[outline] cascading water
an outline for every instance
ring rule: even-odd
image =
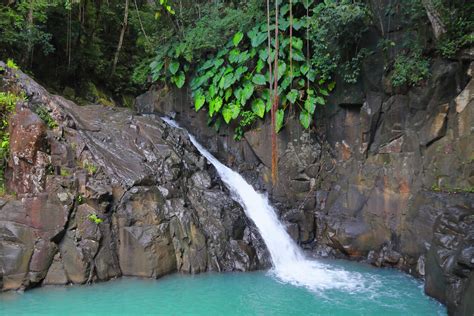
[[[273,265],[272,274],[282,281],[296,285],[306,287],[312,291],[316,291],[334,288],[343,289],[350,291],[361,290],[365,288],[362,276],[356,273],[349,273],[343,270],[334,268],[329,265],[306,259],[302,252],[288,234],[276,215],[266,196],[255,191],[251,185],[247,183],[242,176],[221,163],[211,154],[197,142],[193,135],[188,133],[191,141],[198,150],[216,169],[222,180],[232,193],[235,200],[240,203],[246,214],[256,225],[270,253]],[[181,129],[175,121],[166,117],[162,119],[171,126]]]

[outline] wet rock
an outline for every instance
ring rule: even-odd
[[[232,199],[214,170],[196,150],[184,131],[170,127],[155,115],[136,116],[133,111],[93,105],[80,107],[61,97],[52,95],[24,74],[20,72],[9,81],[23,88],[28,97],[25,108],[17,114],[11,132],[15,139],[24,137],[32,140],[25,143],[15,142],[12,147],[13,153],[9,166],[9,189],[16,190],[23,195],[21,200],[0,201],[0,282],[2,290],[22,289],[41,284],[86,283],[109,279],[125,275],[156,278],[175,271],[197,273],[211,270],[222,271],[246,271],[268,266],[268,253],[252,223],[245,220],[245,215],[241,207]],[[44,124],[30,109],[40,105],[46,107],[59,126],[56,130],[48,130]]]
[[[49,156],[41,153],[41,150],[45,151],[46,141],[46,125],[37,115],[27,108],[20,108],[12,118],[10,124],[10,150],[11,156],[9,160],[9,165],[10,169],[7,173],[7,184],[11,191],[17,194],[33,193],[37,194],[44,190],[46,175],[45,169],[49,163]]]
[[[432,114],[430,118],[428,119],[428,123],[425,124],[420,131],[420,136],[421,144],[425,146],[440,138],[444,136],[446,126],[447,114],[449,107],[448,103],[443,105],[439,106],[439,111]]]
[[[466,290],[469,286],[470,279],[474,274],[473,265],[469,262],[474,261],[472,246],[474,243],[474,204],[468,200],[463,203],[461,199],[460,203],[450,207],[437,219],[434,228],[433,240],[427,256],[425,277],[426,275],[425,289],[426,293],[438,299],[447,303],[448,308],[448,312],[455,314],[462,307],[467,309],[469,305],[465,300],[470,300],[466,295]],[[468,314],[474,311],[471,309]]]
[[[60,257],[59,252],[54,258],[54,259],[50,267],[46,276],[43,281],[42,285],[64,285],[68,283],[68,279],[65,272],[63,264]]]

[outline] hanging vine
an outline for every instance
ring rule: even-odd
[[[274,70],[273,69],[274,76],[273,97],[273,101],[271,111],[271,122],[272,156],[272,163],[271,167],[272,179],[272,183],[275,185],[277,181],[278,162],[277,141],[276,114],[279,105],[278,90],[278,75],[279,38],[279,8],[278,1],[275,1],[275,37]]]
[[[311,128],[316,106],[326,104],[326,98],[335,85],[330,79],[321,77],[314,67],[310,60],[307,36],[308,23],[308,0],[292,0],[283,5],[280,1],[273,9],[274,2],[267,0],[266,5],[267,20],[255,26],[247,32],[236,32],[222,48],[210,55],[196,65],[192,65],[178,50],[179,46],[170,48],[165,55],[161,54],[150,64],[153,80],[175,85],[179,88],[184,86],[188,76],[193,76],[189,83],[194,99],[195,111],[205,110],[208,114],[208,124],[218,130],[222,124],[230,124],[236,132],[234,138],[239,141],[258,119],[264,119],[266,115],[271,116],[272,136],[272,179],[276,184],[277,166],[277,149],[276,134],[284,127],[285,117],[292,107],[299,116],[299,121],[304,128]],[[191,69],[197,69],[191,74]]]

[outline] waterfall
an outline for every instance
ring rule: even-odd
[[[243,177],[220,162],[200,144],[196,141],[195,137],[188,132],[191,141],[198,150],[216,169],[224,184],[228,187],[236,201],[242,205],[246,215],[255,223],[270,253],[273,267],[270,273],[281,281],[299,286],[303,286],[311,290],[316,291],[334,288],[343,289],[350,291],[361,289],[363,283],[362,278],[358,273],[352,273],[312,260],[307,259],[301,250],[288,234],[276,215],[266,196],[255,191],[251,185],[247,183]],[[164,116],[163,120],[171,126],[181,129],[176,122]]]

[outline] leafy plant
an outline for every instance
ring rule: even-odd
[[[52,118],[46,107],[38,107],[35,111],[35,112],[46,124],[50,129],[54,129],[58,127],[59,126],[56,121]]]
[[[168,1],[166,0],[160,0],[160,5],[169,13],[173,15],[176,13],[168,3]]]
[[[390,78],[391,82],[394,87],[398,87],[404,85],[414,86],[423,80],[429,77],[430,73],[430,65],[429,60],[423,57],[420,51],[409,54],[401,54],[397,56],[394,62],[394,69]]]
[[[474,26],[474,3],[471,1],[456,1],[438,0],[433,2],[435,9],[439,15],[445,31],[436,42],[437,51],[445,58],[454,58],[458,51],[464,47],[468,47],[474,43],[474,36],[473,32]],[[426,13],[423,18],[426,22]]]
[[[345,82],[352,83],[356,82],[359,76],[361,63],[366,56],[370,54],[368,50],[364,48],[360,44],[363,34],[367,31],[372,19],[371,12],[366,4],[362,2],[345,0],[340,1],[332,0],[325,0],[314,7],[308,22],[310,26],[309,39],[311,40],[312,52],[311,61],[314,68],[323,79],[328,80],[332,77],[337,70],[341,74]]]
[[[15,70],[18,70],[19,68],[15,62],[11,59],[8,59],[7,62],[7,67]]]
[[[273,96],[269,88],[274,79],[267,66],[275,60],[276,43],[273,38],[270,53],[267,47],[268,34],[266,22],[253,27],[248,33],[239,32],[235,33],[230,41],[215,54],[199,64],[195,76],[190,85],[193,92],[195,110],[207,109],[210,123],[218,127],[223,121],[228,124],[237,121],[235,138],[240,140],[246,127],[250,126],[257,118],[263,119],[270,110]],[[334,83],[316,71],[305,54],[305,17],[293,17],[293,35],[290,42],[289,30],[290,26],[289,5],[283,5],[280,9],[279,37],[278,92],[280,103],[280,108],[277,112],[277,131],[283,127],[285,112],[291,108],[299,109],[300,115],[300,122],[303,127],[309,128],[317,105],[325,105],[325,99],[334,87]],[[295,1],[295,8],[302,6],[301,2]]]
[[[6,166],[6,162],[8,157],[10,145],[10,136],[8,131],[9,125],[9,120],[15,111],[16,105],[18,102],[25,99],[24,93],[20,93],[19,95],[8,92],[0,92],[0,190],[3,194],[5,192],[4,171]]]
[[[83,168],[87,171],[89,175],[94,175],[97,171],[98,170],[97,166],[92,163],[87,162],[89,161],[84,161],[83,164]]]
[[[99,218],[96,213],[92,213],[90,214],[89,214],[87,218],[92,222],[98,225],[103,222],[103,219]]]
[[[71,176],[71,172],[68,169],[62,168],[60,170],[60,175],[63,177],[67,177]]]
[[[85,201],[84,196],[81,194],[79,194],[76,199],[77,203],[80,205],[84,203]]]

